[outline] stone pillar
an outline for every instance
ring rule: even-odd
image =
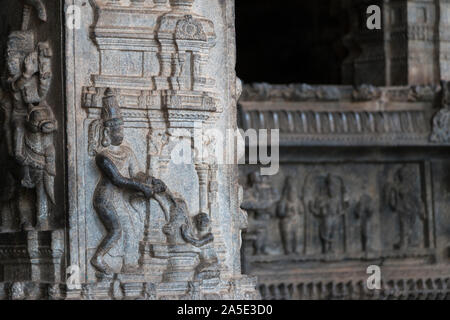
[[[212,152],[205,159],[196,143],[213,146],[202,137],[205,130],[214,129],[224,134],[227,129],[236,129],[236,100],[234,0],[206,0],[118,0],[14,1],[0,0],[1,7],[9,11],[0,31],[14,30],[0,39],[0,48],[5,54],[0,94],[1,129],[0,140],[0,167],[8,169],[0,184],[0,289],[0,297],[15,299],[226,299],[257,298],[256,279],[243,276],[240,269],[239,210],[236,166],[226,165]],[[213,144],[226,153],[233,149],[225,138]],[[61,12],[66,14],[66,26],[60,20]],[[200,133],[200,139],[194,139],[194,134]]]
[[[448,80],[448,40],[447,31],[449,22],[448,15],[448,1],[389,0],[377,1],[353,1],[347,6],[351,23],[351,31],[343,40],[349,51],[349,54],[342,67],[342,79],[345,84],[368,84],[384,86],[438,84],[441,79]],[[369,30],[366,25],[367,17],[366,10],[369,5],[379,5],[382,9],[382,30]]]
[[[236,87],[234,40],[234,1],[179,0],[161,1],[144,1],[93,1],[93,7],[80,5],[82,20],[79,30],[66,28],[66,60],[73,62],[67,64],[67,109],[69,200],[69,247],[67,253],[70,264],[79,266],[82,284],[81,297],[88,298],[199,298],[217,298],[228,299],[257,297],[254,279],[240,275],[239,236],[236,167],[225,165],[218,159],[203,159],[196,151],[194,134],[213,128],[225,133],[226,129],[235,129]],[[112,180],[110,174],[127,179],[135,184],[131,189],[124,184],[116,185],[108,192],[103,186]],[[112,226],[105,223],[105,216],[120,222],[122,235]],[[108,171],[112,167],[101,162],[114,164],[119,172]],[[230,151],[230,146],[223,144],[220,148]],[[182,163],[176,162],[177,155],[184,159]]]

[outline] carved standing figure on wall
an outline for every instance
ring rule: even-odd
[[[101,173],[101,177],[94,192],[93,204],[99,218],[106,230],[106,234],[97,249],[90,262],[102,275],[111,275],[112,271],[103,258],[114,246],[123,237],[124,249],[137,252],[137,245],[141,239],[137,237],[138,229],[142,229],[143,223],[139,216],[138,212],[134,210],[125,196],[126,192],[140,194],[148,200],[155,194],[163,192],[167,189],[162,181],[149,177],[148,183],[141,182],[143,173],[139,172],[139,167],[134,153],[131,148],[123,144],[124,136],[122,115],[114,93],[111,89],[106,89],[101,116],[102,137],[101,142],[102,148],[97,154],[95,160]],[[123,272],[137,267],[137,256],[124,254]]]
[[[299,242],[301,238],[301,217],[304,213],[303,203],[299,198],[294,177],[288,177],[286,180],[281,199],[277,207],[277,214],[280,220],[280,231],[285,254],[298,253]]]
[[[258,172],[254,172],[249,175],[250,188],[246,190],[243,203],[241,204],[241,208],[248,211],[254,218],[252,230],[248,230],[246,234],[246,239],[252,238],[253,241],[254,255],[267,255],[267,242],[269,223],[271,218],[274,214],[276,204],[279,200],[279,194],[270,185],[267,181],[265,176],[263,176]]]
[[[51,108],[45,101],[51,84],[52,74],[51,67],[52,51],[48,42],[39,42],[35,47],[34,33],[28,29],[28,22],[32,7],[25,6],[24,13],[24,23],[21,31],[14,31],[9,35],[6,50],[6,71],[2,83],[4,93],[0,103],[4,116],[4,123],[3,127],[8,153],[15,165],[10,167],[9,171],[17,182],[14,187],[16,191],[14,196],[16,203],[14,211],[18,216],[20,226],[25,230],[38,229],[48,229],[50,225],[50,217],[51,205],[55,204],[54,191],[54,181],[56,174],[54,139],[53,135],[57,128],[57,122]],[[33,219],[28,213],[27,204],[32,198],[36,199],[33,212],[36,213],[36,226],[33,226]],[[35,195],[27,197],[27,191],[23,189],[35,189]],[[38,10],[39,17],[45,17],[45,8]],[[34,2],[28,4],[34,7]]]
[[[344,215],[349,205],[345,198],[341,179],[328,174],[325,179],[323,188],[320,195],[313,201],[310,201],[308,206],[310,211],[319,221],[319,236],[322,243],[322,251],[324,254],[333,253],[335,248],[334,247],[336,230],[342,215]]]
[[[423,221],[426,220],[425,206],[416,184],[414,183],[417,176],[415,172],[406,166],[403,166],[395,172],[393,185],[389,185],[387,188],[388,203],[391,209],[397,214],[398,222],[398,241],[394,246],[395,249],[404,249],[410,246],[414,247],[418,246],[417,239],[414,234],[417,218],[419,218]]]
[[[357,204],[355,211],[356,218],[360,220],[361,236],[361,240],[362,250],[366,252],[371,249],[371,245],[373,241],[373,236],[370,230],[370,225],[371,219],[374,213],[373,201],[371,197],[367,194],[363,194]]]

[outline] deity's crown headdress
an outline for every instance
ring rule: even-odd
[[[104,127],[110,127],[123,124],[123,120],[119,104],[116,98],[116,94],[111,88],[107,88],[104,94],[101,115],[103,122]]]
[[[33,52],[35,44],[34,39],[34,35],[32,32],[26,31],[14,31],[9,34],[8,39],[7,46],[7,50],[12,51],[17,51],[27,53]]]

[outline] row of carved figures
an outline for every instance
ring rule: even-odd
[[[358,221],[360,239],[354,239],[361,242],[361,248],[363,252],[371,251],[374,240],[374,233],[370,228],[376,208],[373,197],[366,193],[359,194],[358,198],[352,202],[348,197],[342,177],[331,174],[324,175],[322,187],[318,194],[307,200],[299,195],[296,178],[289,175],[285,180],[281,195],[268,181],[268,177],[261,176],[257,171],[249,175],[249,187],[241,207],[253,216],[246,238],[252,242],[255,256],[268,254],[267,250],[270,222],[274,219],[278,219],[279,230],[281,241],[285,254],[300,253],[300,244],[307,226],[301,226],[307,211],[318,223],[318,229],[313,231],[321,241],[323,255],[335,253],[338,230],[343,217],[352,213],[354,221]],[[396,170],[393,182],[385,185],[385,197],[389,210],[393,211],[397,219],[396,235],[398,240],[393,247],[394,251],[418,246],[414,233],[416,223],[419,219],[423,221],[427,220],[424,202],[411,180],[416,174],[406,165]]]

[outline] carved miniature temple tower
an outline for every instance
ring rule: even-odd
[[[10,275],[2,262],[1,277],[5,297],[22,296],[26,298],[85,299],[256,299],[256,279],[241,275],[239,236],[242,220],[238,197],[237,170],[234,165],[224,165],[214,149],[220,148],[227,158],[233,151],[232,143],[208,132],[225,133],[227,129],[236,129],[236,101],[238,97],[235,72],[234,1],[180,0],[97,0],[89,1],[69,0],[59,9],[59,1],[37,2],[52,16],[66,15],[65,40],[54,38],[55,46],[62,47],[66,78],[60,84],[51,88],[51,93],[66,100],[57,106],[45,103],[45,91],[41,88],[39,99],[29,104],[41,106],[38,123],[51,122],[41,130],[40,144],[31,150],[45,149],[49,162],[56,157],[56,173],[50,163],[43,167],[42,189],[37,180],[38,196],[33,199],[41,213],[49,203],[60,210],[58,224],[50,225],[45,232],[31,224],[28,231],[2,229],[1,240],[15,251],[12,238],[19,235],[25,237],[23,247],[29,250],[31,244],[38,243],[51,247],[55,262],[47,273],[58,275],[45,278],[45,283],[39,283],[42,278]],[[42,60],[37,70],[28,72],[45,86],[49,73],[42,69],[51,57],[45,43],[37,43],[36,55]],[[17,80],[23,82],[31,76],[27,73],[13,78],[13,60],[9,63],[9,86],[5,85],[5,97],[12,99],[1,103],[4,110],[14,99]],[[29,51],[35,48],[30,42],[25,46],[5,51],[18,57],[21,69],[28,70]],[[56,175],[55,190],[65,190],[65,195],[53,196],[48,182]],[[54,133],[57,129],[51,108],[60,108],[56,115],[65,134]],[[57,242],[59,235],[65,235],[66,246]],[[51,149],[49,134],[54,134],[56,141]],[[38,34],[45,21],[36,21]],[[42,7],[37,7],[38,17],[43,20]],[[30,8],[26,5],[24,11],[25,22]],[[69,272],[69,280],[58,274]],[[22,182],[21,175],[10,178]],[[45,35],[51,35],[53,30],[45,29]],[[25,109],[24,114],[29,116],[33,111]],[[60,60],[51,62],[63,67]]]

